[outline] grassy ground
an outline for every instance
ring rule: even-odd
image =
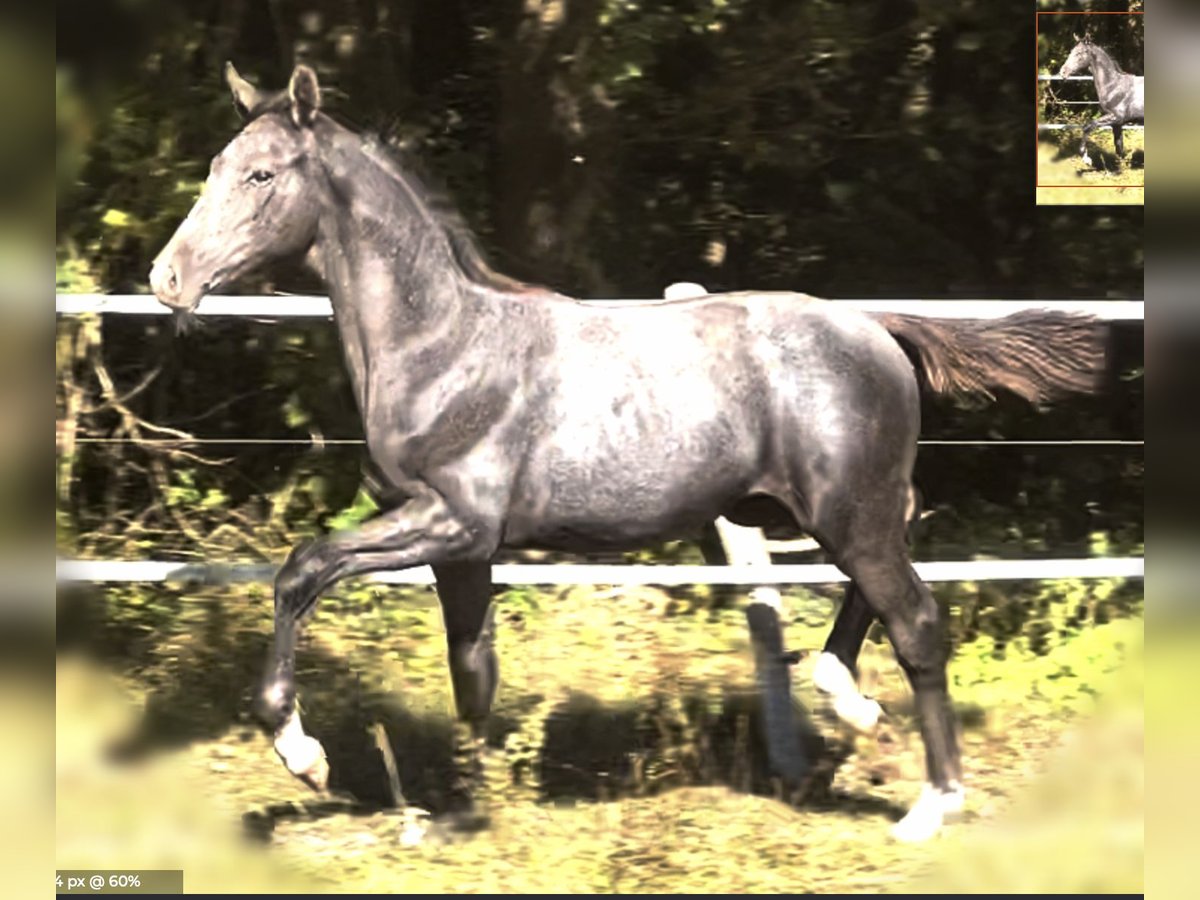
[[[1111,130],[1092,132],[1088,140],[1091,165],[1086,167],[1078,153],[1079,141],[1077,132],[1062,131],[1040,138],[1038,148],[1038,177],[1037,200],[1039,204],[1094,205],[1144,204],[1144,131],[1125,131],[1124,138],[1126,157],[1119,163],[1116,156]]]
[[[868,642],[863,655],[864,678],[889,714],[877,736],[856,738],[841,731],[810,687],[811,655],[796,668],[795,689],[819,777],[803,800],[788,805],[764,770],[750,653],[741,612],[698,610],[685,598],[650,589],[506,593],[500,603],[498,642],[503,680],[488,763],[492,827],[475,835],[453,831],[439,818],[419,846],[404,845],[402,813],[384,806],[386,777],[372,737],[381,726],[397,759],[408,802],[441,810],[449,763],[449,698],[439,616],[429,592],[363,589],[327,601],[309,628],[298,662],[303,715],[331,753],[336,791],[318,798],[288,776],[245,711],[269,644],[269,598],[215,591],[187,596],[124,590],[60,605],[57,719],[57,867],[183,867],[186,890],[311,890],[417,892],[692,892],[958,890],[1142,890],[1141,617],[1077,628],[1039,657],[1010,642],[1001,661],[989,637],[962,646],[952,665],[953,692],[963,725],[968,811],[944,838],[916,848],[891,843],[886,829],[920,791],[922,762],[907,688],[885,643]],[[828,628],[829,604],[811,599],[790,605],[789,647],[818,649]],[[539,769],[518,750],[524,740],[543,744]]]

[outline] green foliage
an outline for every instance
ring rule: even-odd
[[[536,587],[523,585],[521,586],[510,586],[499,594],[496,601],[506,610],[513,613],[522,614],[540,611],[544,606],[544,592]]]
[[[1035,647],[1033,642],[1022,637],[1003,644],[983,636],[959,647],[951,665],[951,691],[957,703],[978,705],[986,709],[1007,703],[1024,702],[1029,706],[1040,705],[1056,709],[1082,710],[1092,705],[1108,680],[1126,664],[1125,651],[1140,644],[1144,624],[1139,616],[1077,629],[1066,635],[1051,649]],[[1064,612],[1070,606],[1062,603]]]
[[[100,284],[86,261],[78,258],[69,256],[64,258],[60,256],[56,261],[56,293],[89,293],[98,292]]]
[[[935,592],[948,611],[951,624],[951,640],[956,647],[974,647],[974,653],[985,647],[988,655],[997,659],[1027,656],[1044,656],[1053,652],[1087,629],[1117,619],[1140,614],[1143,600],[1139,584],[1119,579],[1084,580],[1080,579],[1061,579],[1034,583],[992,582],[939,585]]]
[[[334,531],[352,528],[360,524],[378,512],[378,507],[373,498],[361,488],[350,505],[326,521],[327,528]]]

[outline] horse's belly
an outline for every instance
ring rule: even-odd
[[[503,542],[504,546],[515,549],[530,548],[581,553],[601,551],[629,551],[672,540],[698,539],[704,521],[653,523],[621,520],[608,523],[585,517],[576,519],[557,519],[539,520],[527,529],[516,522],[506,531]]]
[[[525,469],[516,489],[508,531],[512,541],[570,549],[636,546],[692,533],[752,487],[759,474],[755,469],[759,455],[756,437],[728,422],[713,419],[683,434],[668,433],[628,440],[632,436],[602,429],[579,432],[570,443],[542,451]]]

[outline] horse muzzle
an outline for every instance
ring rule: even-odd
[[[194,285],[188,285],[182,267],[177,259],[160,259],[153,264],[149,277],[150,286],[157,299],[170,309],[188,312],[194,310],[201,300],[211,290],[211,283],[207,281]]]

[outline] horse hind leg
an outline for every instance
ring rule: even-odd
[[[852,580],[847,587],[844,599],[824,648],[818,659],[813,672],[814,685],[833,700],[834,711],[840,720],[861,732],[868,733],[874,730],[883,712],[877,701],[862,694],[858,682],[857,660],[866,635],[876,616],[855,584]],[[907,540],[910,546],[920,517],[921,501],[919,491],[914,487],[909,487],[906,515],[908,521]]]
[[[874,612],[881,619],[914,692],[919,726],[925,748],[928,783],[916,804],[892,831],[899,840],[914,841],[927,839],[938,831],[945,815],[962,809],[963,801],[960,759],[955,722],[948,692],[946,667],[948,651],[944,637],[944,622],[932,595],[913,570],[902,540],[865,544],[844,559],[844,565]]]

